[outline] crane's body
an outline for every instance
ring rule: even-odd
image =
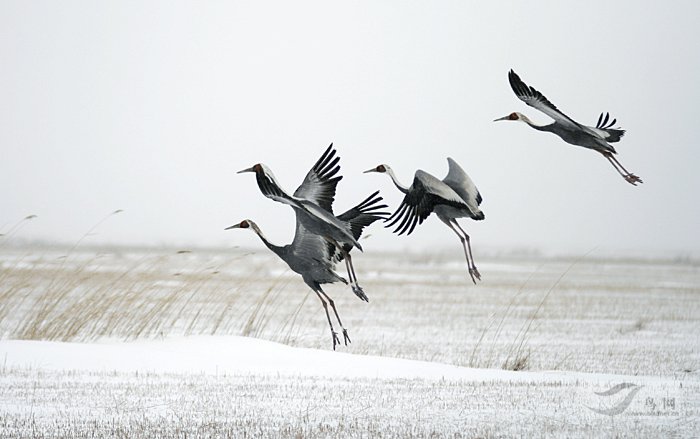
[[[536,125],[530,121],[529,125],[539,131],[550,132],[558,136],[567,143],[575,146],[579,146],[603,152],[617,153],[614,147],[602,138],[598,137],[596,133],[587,131],[591,128],[580,124],[576,128],[560,124],[554,123],[546,125]]]
[[[283,246],[276,245],[270,242],[256,223],[251,220],[247,220],[229,228],[251,228],[260,238],[266,246],[288,265],[291,270],[301,275],[305,283],[315,291],[322,284],[341,282],[346,283],[348,282],[334,271],[334,266],[325,250],[325,244],[322,240],[318,240],[298,223],[294,242]]]
[[[509,73],[509,82],[516,96],[528,105],[539,110],[554,119],[553,123],[545,125],[540,125],[533,122],[526,116],[518,112],[514,112],[495,121],[505,120],[520,121],[539,131],[550,132],[558,136],[567,143],[597,151],[607,159],[624,179],[632,185],[636,185],[643,182],[639,177],[627,171],[613,155],[618,153],[611,144],[619,141],[626,131],[613,127],[617,119],[610,121],[609,113],[601,113],[595,127],[583,125],[575,121],[563,113],[541,93],[532,87],[525,84],[512,69]]]
[[[486,217],[479,207],[482,201],[481,195],[471,179],[453,159],[447,158],[449,169],[447,175],[442,181],[422,170],[416,170],[412,185],[408,187],[400,183],[393,171],[388,165],[382,164],[365,172],[375,172],[389,174],[396,187],[406,195],[401,204],[389,219],[388,227],[398,224],[394,232],[400,235],[406,233],[410,235],[418,224],[422,223],[433,211],[437,217],[457,234],[463,246],[470,276],[474,283],[482,278],[474,263],[470,243],[470,238],[455,219],[460,218],[470,218],[476,220],[482,220]]]

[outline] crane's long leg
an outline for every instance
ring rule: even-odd
[[[463,246],[464,251],[468,266],[468,271],[472,280],[476,285],[476,279],[481,280],[480,274],[476,268],[473,263],[473,259],[471,256],[471,252],[469,240],[469,236],[463,231],[457,222],[453,219],[446,219],[440,218],[443,222],[449,226],[458,236]],[[454,227],[453,222],[457,225],[464,235],[464,236]]]
[[[474,262],[473,253],[470,244],[470,238],[468,234],[464,231],[456,220],[456,219],[451,220],[457,228],[461,231],[465,238],[469,255],[468,257],[471,261],[471,268],[475,277],[479,280],[481,280],[480,274],[477,269]]]
[[[340,326],[341,326],[344,337],[344,342],[347,347],[348,342],[352,343],[349,337],[346,329],[342,323],[333,301],[323,290],[320,290],[320,292],[325,298],[328,303],[329,303],[333,310]]]
[[[616,163],[626,174],[625,179],[629,182],[634,185],[636,185],[636,183],[643,183],[643,181],[639,177],[634,174],[627,171],[624,167],[615,156],[611,155],[610,154],[610,159]]]
[[[606,158],[624,179],[631,184],[636,186],[638,182],[639,183],[644,183],[639,177],[628,171],[622,165],[610,152],[605,152],[599,151],[603,155],[606,157]]]
[[[325,297],[325,293],[319,288],[318,290],[314,289],[322,304],[324,308],[328,321],[331,330],[333,342],[333,350],[335,350],[337,344],[341,344],[337,334],[334,330],[330,316],[328,310],[328,305],[321,294],[322,292]],[[336,307],[333,306],[334,312]],[[337,312],[336,315],[337,317]],[[342,328],[342,323],[341,326]]]
[[[348,273],[348,276],[353,293],[363,300],[367,302],[369,301],[362,288],[359,286],[350,255],[338,242],[330,238],[326,238],[331,244],[335,246],[338,251],[342,254],[346,264],[346,268]]]
[[[357,295],[362,301],[369,302],[368,298],[359,284],[355,273],[354,268],[350,254],[341,247],[340,249],[343,254],[348,270],[348,275],[352,278],[351,287],[355,295]]]

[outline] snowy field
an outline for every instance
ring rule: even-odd
[[[699,437],[700,429],[700,264],[689,260],[604,259],[593,254],[569,258],[545,258],[534,255],[476,255],[483,281],[475,287],[467,277],[462,254],[364,254],[354,258],[359,279],[371,301],[361,302],[343,285],[327,286],[353,342],[333,352],[325,316],[318,300],[283,263],[264,251],[102,249],[90,250],[4,248],[0,254],[0,437],[530,437]]]

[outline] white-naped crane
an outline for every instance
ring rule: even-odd
[[[349,250],[354,247],[362,251],[362,247],[354,235],[350,224],[333,214],[332,205],[335,196],[336,186],[343,176],[336,176],[340,168],[338,164],[340,158],[336,155],[336,151],[332,142],[307,174],[304,180],[292,196],[284,191],[269,168],[261,162],[237,173],[254,172],[260,190],[266,197],[291,206],[296,212],[297,220],[308,230],[321,236],[334,246],[343,257],[345,261],[349,279],[353,292],[361,298],[366,297],[357,280]]]
[[[470,238],[455,219],[460,218],[470,218],[476,220],[482,220],[486,217],[479,207],[482,201],[482,197],[473,182],[463,169],[453,159],[448,157],[448,172],[446,178],[440,180],[428,173],[421,170],[416,170],[413,182],[409,188],[399,182],[392,168],[385,164],[381,164],[364,172],[366,173],[375,172],[388,174],[397,188],[406,195],[400,205],[387,221],[390,222],[384,227],[391,227],[398,223],[394,233],[411,235],[417,224],[422,223],[432,212],[457,234],[463,246],[470,277],[475,285],[477,279],[481,281],[481,276],[474,263],[470,243]]]
[[[617,152],[610,143],[618,142],[624,134],[624,130],[617,128],[612,128],[617,119],[610,120],[609,113],[601,113],[595,127],[586,126],[578,123],[563,113],[542,94],[534,88],[525,84],[514,71],[510,70],[508,77],[511,87],[518,98],[530,106],[546,114],[554,120],[552,124],[542,125],[535,124],[526,116],[518,112],[514,112],[495,121],[507,120],[524,122],[536,130],[554,133],[567,143],[591,149],[600,153],[607,159],[626,181],[635,186],[643,181],[636,175],[626,170],[614,156]]]
[[[225,229],[227,230],[237,228],[246,229],[250,228],[256,233],[267,247],[281,258],[295,272],[301,275],[304,282],[317,294],[324,308],[332,334],[333,350],[340,341],[337,333],[334,329],[328,309],[330,305],[342,330],[345,345],[351,342],[346,329],[343,325],[335,306],[334,301],[323,291],[321,284],[339,282],[349,283],[334,271],[335,264],[343,259],[345,254],[349,253],[353,247],[344,247],[343,252],[339,251],[337,247],[309,227],[314,227],[303,220],[303,214],[297,209],[296,214],[296,230],[294,238],[291,244],[283,246],[272,244],[264,235],[256,223],[248,219]],[[379,203],[383,200],[376,191],[361,203],[336,218],[341,222],[347,224],[354,239],[360,239],[363,229],[379,219],[385,219],[388,213],[379,211],[387,206]],[[361,291],[353,290],[364,302],[369,300]]]

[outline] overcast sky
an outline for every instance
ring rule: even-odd
[[[698,108],[700,101],[700,2],[610,1],[493,2],[327,1],[174,2],[12,1],[0,1],[0,234],[29,214],[38,215],[10,237],[74,243],[114,209],[124,210],[98,226],[89,243],[195,246],[261,246],[254,234],[222,229],[247,217],[256,221],[271,240],[283,245],[293,238],[294,218],[291,209],[261,196],[252,175],[234,173],[258,162],[267,164],[290,193],[331,141],[338,147],[344,177],[336,195],[336,212],[344,211],[379,188],[393,210],[403,198],[386,176],[361,172],[380,163],[390,164],[406,185],[418,167],[443,179],[449,155],[459,162],[476,183],[484,198],[485,221],[461,220],[476,249],[534,248],[573,253],[597,249],[616,252],[660,251],[700,255]],[[601,111],[609,111],[627,133],[616,147],[622,164],[645,180],[638,188],[626,183],[602,156],[520,123],[491,121],[516,110],[543,124],[551,119],[518,100],[508,85],[507,72],[512,68],[574,120],[594,126]],[[375,224],[364,247],[370,249],[461,249],[454,233],[432,216],[409,237],[397,237]]]

